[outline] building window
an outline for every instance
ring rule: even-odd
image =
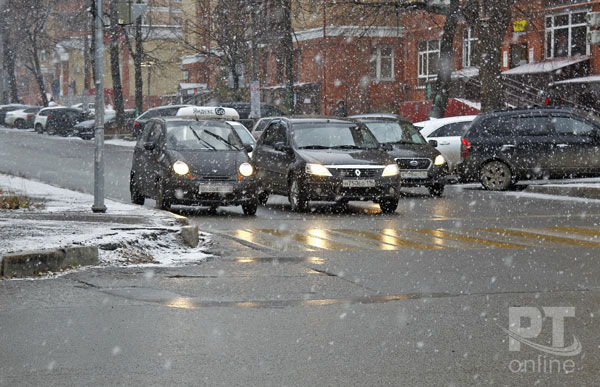
[[[586,37],[588,30],[585,17],[588,11],[584,11],[580,10],[565,13],[555,14],[546,16],[546,58],[554,58],[575,56],[582,55],[589,55],[590,49],[586,41]]]
[[[185,81],[189,80],[189,71],[187,70],[183,70],[182,73],[182,80]]]
[[[474,61],[478,39],[472,27],[468,27],[464,29],[463,38],[463,68],[467,68],[475,65]]]
[[[437,78],[440,54],[440,40],[431,40],[429,41],[420,41],[418,44],[418,84],[422,87]]]
[[[392,47],[388,46],[375,47],[373,53],[370,59],[370,66],[371,78],[376,81],[394,81],[394,51]]]

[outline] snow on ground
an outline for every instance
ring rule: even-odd
[[[101,266],[112,265],[125,265],[170,266],[187,264],[204,260],[209,256],[206,252],[207,234],[200,234],[201,244],[193,249],[184,246],[180,231],[181,227],[170,213],[144,207],[105,199],[107,214],[95,214],[90,210],[94,201],[92,195],[72,191],[17,177],[0,174],[0,187],[3,191],[25,195],[43,204],[42,208],[14,210],[0,210],[0,253],[63,247],[75,245],[99,245]]]
[[[538,193],[530,192],[503,192],[502,194],[513,196],[517,198],[526,198],[546,200],[565,201],[575,202],[590,203],[600,203],[600,199],[595,199],[585,198],[570,196],[563,196],[547,194]],[[562,186],[561,184],[556,186]]]

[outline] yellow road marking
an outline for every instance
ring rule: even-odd
[[[510,235],[519,237],[528,238],[541,241],[545,241],[578,246],[587,247],[600,247],[600,244],[596,243],[572,239],[565,237],[561,237],[544,234],[530,232],[518,230],[507,229],[491,228],[483,229],[483,231],[500,233],[501,234]]]
[[[286,231],[277,230],[271,229],[250,229],[250,231],[264,233],[272,235],[281,238],[290,238],[298,242],[303,243],[308,245],[319,249],[344,251],[351,250],[357,250],[359,249],[351,246],[338,243],[324,239],[320,237],[309,235],[304,235],[297,233]]]
[[[528,248],[529,246],[522,245],[497,241],[473,237],[465,236],[448,232],[440,229],[435,230],[427,229],[417,230],[419,229],[412,229],[412,231],[424,234],[430,235],[441,238],[453,239],[465,242],[473,243],[490,247],[496,247],[498,248],[509,249]]]
[[[398,247],[406,247],[424,250],[435,250],[444,249],[443,247],[402,239],[394,236],[378,234],[373,232],[345,229],[336,230],[336,231],[347,234],[358,236],[363,238],[378,241],[382,250],[398,250]]]
[[[594,236],[600,236],[600,231],[589,229],[573,227],[548,227],[549,230],[551,230],[567,232],[580,234]]]
[[[419,233],[415,233],[409,230],[404,229],[400,230],[387,228],[380,231],[385,235],[400,238],[406,239],[413,240],[417,238],[425,242],[425,243],[439,246],[445,249],[471,249],[475,247],[472,244],[453,240],[448,240],[437,237]]]
[[[283,240],[269,240],[254,232],[247,230],[238,229],[231,231],[221,231],[229,235],[261,247],[271,249],[277,250],[288,251],[300,248],[304,251],[309,251],[313,252],[316,250],[308,248],[308,246],[298,246],[298,244],[289,242],[287,243]]]

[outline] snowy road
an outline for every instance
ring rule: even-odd
[[[597,319],[600,314],[600,201],[552,199],[518,193],[489,193],[472,186],[450,188],[442,199],[432,199],[418,189],[408,193],[393,216],[380,215],[376,206],[357,204],[341,215],[319,204],[308,214],[291,213],[284,197],[273,197],[256,217],[244,217],[239,209],[219,209],[216,215],[203,210],[176,209],[213,236],[212,250],[222,258],[183,268],[118,268],[82,271],[46,281],[0,281],[0,346],[11,349],[0,351],[0,384],[121,385],[126,374],[130,385],[281,385],[296,386],[333,385],[597,385],[600,328]],[[1,168],[85,192],[91,183],[92,143],[4,130],[0,135]],[[131,149],[109,145],[107,149],[108,173],[114,183],[107,184],[108,196],[126,201]],[[523,337],[540,348],[521,344],[519,351],[509,351],[509,314],[524,311],[510,307],[525,307],[537,312],[511,322],[523,325]],[[582,349],[574,356],[557,356],[547,352],[570,346],[576,338]],[[536,319],[542,308],[560,307],[544,310],[545,319]],[[558,311],[565,311],[561,327]]]

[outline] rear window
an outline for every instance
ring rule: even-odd
[[[430,134],[429,137],[449,137],[460,136],[467,131],[471,124],[471,122],[459,122],[457,123],[451,123],[443,126],[439,128]]]
[[[534,136],[543,136],[550,135],[549,121],[547,116],[502,116],[489,118],[478,122],[468,133],[472,137],[497,137]]]

